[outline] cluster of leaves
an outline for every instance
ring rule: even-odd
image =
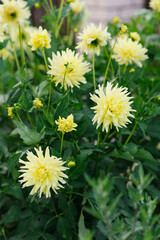
[[[48,114],[42,109],[35,110],[33,100],[37,97],[41,99],[46,110],[47,106],[50,81],[44,69],[43,55],[38,51],[33,54],[33,61],[26,61],[26,67],[17,72],[15,63],[10,64],[9,60],[4,61],[0,58],[1,93],[0,98],[0,161],[0,239],[19,240],[37,240],[72,239],[89,240],[93,239],[126,240],[155,240],[160,238],[159,177],[160,165],[159,161],[160,151],[160,111],[158,95],[160,88],[160,60],[160,49],[159,40],[160,36],[157,32],[157,17],[153,11],[143,9],[134,14],[131,18],[131,22],[127,24],[129,32],[138,31],[141,37],[141,41],[148,49],[149,58],[142,69],[135,66],[128,66],[124,74],[123,67],[119,67],[116,62],[112,61],[107,80],[115,79],[119,85],[128,87],[134,96],[133,108],[136,109],[135,120],[125,129],[121,129],[119,133],[113,128],[106,138],[105,133],[102,133],[100,146],[97,146],[97,131],[92,122],[93,114],[89,93],[93,91],[92,72],[86,74],[87,84],[81,85],[80,89],[74,88],[72,93],[69,88],[66,92],[52,84],[51,106]],[[66,171],[69,179],[64,189],[59,191],[57,195],[53,194],[49,199],[28,196],[30,189],[22,189],[18,181],[19,158],[25,159],[27,150],[32,150],[39,145],[44,149],[49,145],[52,155],[59,157],[61,138],[55,123],[59,116],[66,117],[72,113],[78,126],[77,131],[66,134],[63,147],[63,160],[67,162],[71,160],[75,161],[76,165]],[[104,74],[111,50],[109,45],[102,50],[101,55],[96,57],[96,82],[101,84],[101,78]],[[73,42],[63,37],[56,38],[52,34],[52,48],[48,50],[47,56],[51,58],[51,51],[55,52],[60,49],[64,49]],[[80,15],[75,17],[71,12],[69,6],[65,6],[63,10],[62,19],[58,19],[62,25],[65,17],[69,16],[72,27],[68,30],[72,32],[82,19]],[[54,9],[56,14],[46,14],[43,18],[48,29],[55,27],[59,9]],[[20,109],[14,109],[14,116],[11,120],[7,115],[7,107],[15,105],[19,105]],[[118,28],[115,24],[109,23],[109,30],[113,37],[117,34]],[[135,130],[130,141],[126,141],[133,129]],[[134,73],[128,72],[132,67],[136,68]],[[28,1],[31,6],[35,1]],[[18,120],[20,115],[22,122]]]

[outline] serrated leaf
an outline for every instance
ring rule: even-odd
[[[16,165],[17,164],[19,159],[22,154],[23,153],[17,153],[13,155],[8,161],[8,176],[12,170]]]
[[[78,224],[79,231],[78,234],[79,240],[91,240],[93,236],[92,232],[88,229],[85,227],[84,217],[82,211],[81,213]]]
[[[134,157],[139,159],[142,160],[146,161],[157,162],[153,157],[151,153],[143,149],[141,149],[137,151],[134,155]]]

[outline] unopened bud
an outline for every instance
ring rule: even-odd
[[[121,27],[120,34],[125,34],[126,33],[128,29],[126,25],[122,24]]]
[[[73,161],[69,161],[68,164],[69,169],[70,168],[76,166],[76,163]]]

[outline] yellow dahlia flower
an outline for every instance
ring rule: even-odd
[[[20,183],[25,187],[33,186],[33,187],[30,193],[32,195],[39,191],[39,197],[41,197],[42,193],[45,194],[46,198],[50,197],[51,196],[50,189],[51,189],[56,193],[59,188],[63,188],[62,184],[60,183],[64,184],[66,183],[64,179],[62,178],[68,178],[68,176],[62,172],[68,168],[63,166],[65,162],[63,162],[61,158],[58,158],[54,156],[50,156],[49,149],[47,146],[44,157],[41,147],[38,149],[34,148],[38,156],[35,155],[31,152],[27,151],[27,157],[28,161],[19,160],[20,163],[24,164],[24,166],[21,166],[19,172],[22,172]]]
[[[138,42],[140,41],[140,35],[136,32],[131,32],[130,35],[130,37],[134,40]]]
[[[2,23],[13,24],[22,23],[26,22],[29,18],[30,16],[30,12],[28,7],[27,6],[27,2],[22,0],[2,0],[2,4],[0,6],[0,16]]]
[[[84,9],[84,3],[82,1],[76,0],[75,2],[71,2],[70,5],[71,8],[74,14],[75,13],[76,14],[80,12]]]
[[[36,98],[33,102],[33,103],[35,107],[35,108],[39,108],[43,107],[43,104],[39,98]]]
[[[81,41],[80,43],[79,41],[77,48],[79,48],[88,54],[89,53],[96,53],[98,56],[100,53],[100,48],[101,46],[105,46],[107,44],[107,40],[110,39],[111,34],[107,32],[107,26],[103,31],[100,23],[99,26],[94,25],[96,24],[91,23],[88,27],[83,30],[83,31],[78,37]]]
[[[74,118],[72,114],[70,114],[67,118],[67,119],[59,117],[58,121],[55,121],[55,122],[58,126],[58,131],[61,131],[63,134],[67,132],[75,131],[77,129],[74,129],[78,126],[76,125],[78,124],[74,123]]]
[[[96,89],[96,94],[91,95],[91,100],[95,102],[97,105],[91,108],[94,109],[95,115],[93,119],[93,123],[97,123],[97,129],[102,123],[103,125],[102,130],[108,132],[109,129],[113,124],[116,128],[118,132],[118,128],[125,127],[127,123],[131,123],[128,117],[135,117],[129,112],[131,112],[135,111],[130,106],[132,102],[132,101],[129,100],[133,98],[132,97],[128,97],[129,93],[127,92],[127,88],[118,87],[117,84],[114,88],[111,83],[108,82],[106,88],[102,88],[104,87],[99,85],[99,89],[97,91]]]
[[[13,111],[14,107],[8,107],[8,116],[12,118],[14,117],[14,115]]]
[[[142,45],[135,41],[134,41],[126,36],[122,38],[120,36],[114,48],[114,53],[112,57],[121,65],[124,64],[127,66],[129,64],[135,63],[136,64],[140,67],[142,67],[142,65],[141,61],[143,61],[147,59],[148,57],[149,56],[145,55],[148,50],[147,49],[142,47]]]
[[[51,39],[49,34],[47,30],[45,28],[43,31],[43,29],[40,25],[39,29],[34,30],[32,34],[31,33],[31,38],[29,42],[27,43],[32,46],[32,49],[33,51],[39,48],[48,48],[52,47],[50,45]]]
[[[158,12],[160,12],[160,0],[151,0],[149,4],[152,9]]]
[[[69,87],[73,88],[74,86],[79,87],[80,83],[86,83],[86,79],[83,75],[88,72],[90,71],[88,62],[84,61],[83,56],[80,55],[74,51],[67,49],[66,51],[62,51],[62,53],[58,52],[57,51],[57,55],[53,53],[52,54],[52,59],[48,59],[49,61],[51,70],[48,71],[48,74],[51,74],[53,77],[52,81],[55,82],[56,86],[61,83],[61,88],[65,87],[64,88],[65,90]]]

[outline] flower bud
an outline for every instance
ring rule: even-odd
[[[76,166],[76,163],[73,161],[69,161],[68,164],[69,169],[70,168]]]
[[[39,108],[43,107],[43,104],[39,98],[36,98],[33,102],[33,103],[35,107],[35,108]]]
[[[41,5],[40,2],[38,2],[34,4],[35,8],[39,9],[40,7],[41,9]]]
[[[121,25],[120,34],[125,34],[126,33],[128,29],[126,25],[123,24]]]
[[[130,73],[134,73],[135,72],[135,68],[131,68],[129,71]]]
[[[113,24],[117,25],[117,24],[121,22],[121,19],[117,16],[113,17],[112,20]]]

